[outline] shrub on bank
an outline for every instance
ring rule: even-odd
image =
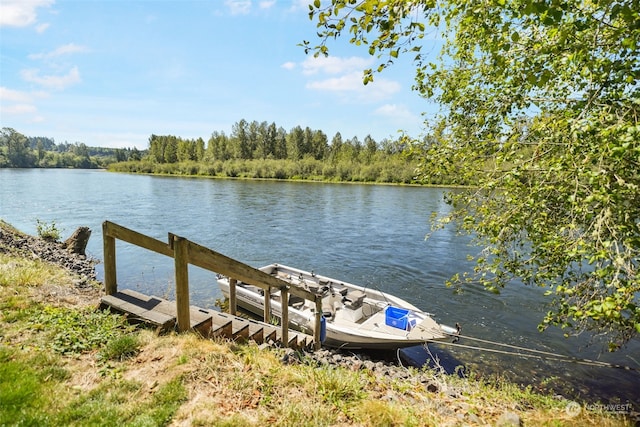
[[[108,169],[112,171],[135,173],[146,173],[167,175],[221,177],[232,178],[267,179],[284,180],[306,180],[340,182],[358,182],[401,183],[408,184],[414,182],[413,177],[416,164],[412,162],[395,160],[377,161],[365,164],[349,160],[341,160],[337,162],[318,160],[308,156],[300,160],[274,159],[265,159],[251,160],[233,159],[224,161],[216,160],[209,162],[195,162],[191,161],[175,163],[157,163],[146,161],[123,162],[111,164]]]

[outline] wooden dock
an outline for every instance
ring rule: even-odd
[[[190,329],[195,330],[206,338],[221,336],[239,342],[244,342],[251,340],[257,343],[280,344],[287,347],[297,349],[310,349],[313,345],[313,337],[300,332],[289,330],[286,338],[288,342],[283,342],[283,337],[280,326],[270,324],[240,317],[217,311],[190,306]],[[127,315],[131,321],[146,323],[155,326],[159,332],[174,330],[177,322],[177,314],[176,303],[156,296],[149,296],[133,290],[125,289],[114,294],[102,296],[101,301],[101,306]]]
[[[303,288],[293,287],[286,281],[169,232],[166,243],[106,220],[103,225],[104,280],[106,294],[102,299],[102,304],[164,329],[173,328],[180,332],[196,329],[205,336],[224,334],[232,339],[253,339],[257,341],[273,340],[294,348],[311,345],[317,350],[321,347],[322,297]],[[176,294],[176,301],[172,302],[156,297],[150,297],[131,290],[118,291],[116,253],[116,240],[126,242],[172,258],[174,263]],[[199,308],[190,305],[188,270],[190,264],[230,278],[229,314]],[[238,280],[261,288],[264,292],[265,305],[264,318],[265,322],[253,322],[236,316],[236,284]],[[288,303],[289,295],[314,301],[316,307],[313,337],[310,344],[307,335],[289,330]],[[282,302],[281,325],[277,327],[268,323],[271,319],[270,296],[272,292],[279,292]]]

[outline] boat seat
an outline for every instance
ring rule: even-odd
[[[304,302],[305,302],[304,298],[294,295],[290,295],[289,298],[289,305],[295,308],[299,309],[304,306]]]
[[[344,301],[346,308],[356,309],[362,306],[363,301],[366,295],[365,293],[359,290],[353,290],[348,292],[343,301]]]
[[[336,307],[336,303],[340,303],[340,297],[337,293],[333,292],[326,296],[322,300],[322,307],[323,315],[328,319],[333,320],[335,317]]]
[[[333,292],[340,294],[343,298],[344,297],[347,295],[348,289],[347,287],[341,284],[332,284],[331,283],[330,288]]]

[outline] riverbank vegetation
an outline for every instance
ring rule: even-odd
[[[52,138],[26,136],[12,128],[4,127],[0,132],[0,168],[67,168],[90,169],[103,168],[114,162],[140,158],[141,154],[137,149],[119,149],[96,147],[91,147],[79,142],[71,144],[66,142],[57,144]]]
[[[0,241],[0,425],[77,426],[125,425],[138,426],[190,425],[243,426],[271,425],[290,426],[309,425],[410,426],[499,424],[504,425],[580,425],[617,426],[632,425],[632,421],[587,409],[581,402],[568,407],[568,401],[556,396],[540,394],[499,379],[461,378],[427,370],[431,386],[413,380],[416,371],[408,370],[405,379],[381,377],[371,370],[317,365],[306,362],[302,354],[296,363],[286,363],[285,350],[276,348],[259,348],[256,344],[206,340],[192,333],[159,336],[144,327],[129,325],[123,316],[98,310],[101,283],[79,286],[75,274]],[[6,233],[20,233],[0,221],[0,225]]]
[[[106,168],[110,171],[166,175],[285,180],[302,180],[336,182],[360,182],[406,184],[415,184],[419,159],[413,155],[411,147],[404,142],[404,136],[394,140],[385,139],[379,142],[368,136],[362,142],[356,137],[344,140],[339,132],[330,139],[321,131],[297,126],[287,131],[273,123],[242,120],[233,125],[230,135],[215,130],[206,142],[202,138],[188,139],[171,135],[150,135],[147,150],[93,148],[80,144],[55,144],[47,138],[27,137],[10,128],[4,128],[0,140],[0,167],[45,167]],[[429,180],[422,179],[421,184],[469,184],[455,175],[434,174]]]
[[[170,135],[152,135],[149,139],[149,148],[146,156],[138,160],[116,163],[109,166],[112,171],[127,172],[236,178],[306,180],[343,182],[414,183],[417,160],[411,156],[408,146],[399,139],[395,141],[386,140],[378,142],[368,136],[362,142],[356,137],[344,140],[339,132],[330,141],[323,131],[297,126],[287,131],[273,123],[242,120],[233,125],[231,134],[227,135],[223,132],[214,132],[206,143],[202,138],[186,139]]]

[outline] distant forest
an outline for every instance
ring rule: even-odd
[[[117,149],[112,148],[90,147],[82,143],[64,143],[56,144],[52,138],[46,137],[28,137],[10,128],[5,127],[0,132],[0,168],[75,168],[84,169],[105,168],[111,163],[142,158],[145,152],[141,152],[135,148]]]
[[[330,140],[323,131],[297,126],[288,131],[272,123],[242,120],[233,125],[230,135],[215,130],[206,143],[202,138],[188,139],[171,135],[150,135],[148,150],[99,148],[89,147],[82,143],[70,144],[55,144],[52,139],[44,137],[26,137],[9,128],[4,128],[0,137],[0,167],[35,167],[106,168],[111,171],[171,175],[263,179],[309,180],[343,182],[415,183],[415,172],[418,162],[403,139],[376,141],[368,135],[362,142],[356,137],[345,139],[337,132]],[[445,182],[429,182],[433,184],[441,184]]]

